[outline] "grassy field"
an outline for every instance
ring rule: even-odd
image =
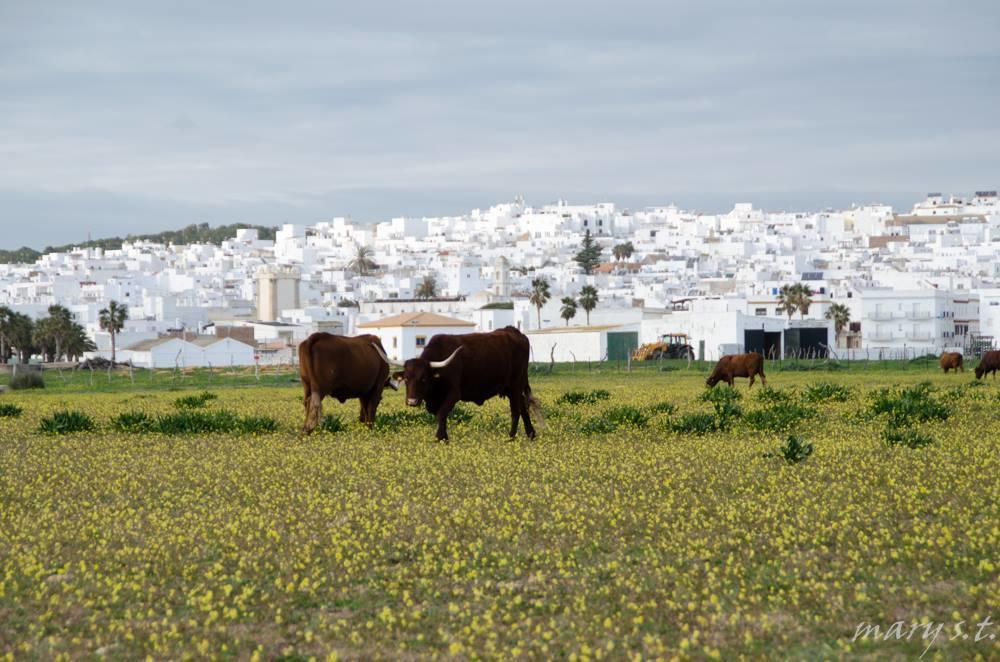
[[[929,647],[925,660],[1000,657],[1000,625],[976,626],[987,617],[1000,622],[1000,388],[993,381],[974,388],[972,374],[946,376],[912,368],[769,372],[772,390],[738,388],[739,398],[702,399],[704,374],[692,371],[592,372],[578,366],[575,373],[531,376],[547,417],[538,440],[508,440],[506,401],[464,406],[450,426],[451,444],[433,442],[433,426],[402,406],[402,395],[388,392],[376,431],[358,428],[356,403],[324,405],[344,429],[300,439],[301,390],[281,374],[259,387],[195,375],[170,384],[120,378],[96,393],[75,382],[0,395],[0,658],[107,657],[361,658],[452,657],[615,658],[915,658]],[[92,431],[55,434],[39,429],[82,422],[71,417],[44,422],[63,409],[90,417]],[[860,623],[886,627],[905,620],[901,639],[853,638]],[[216,398],[188,398],[207,388]],[[197,432],[207,424],[229,432]]]

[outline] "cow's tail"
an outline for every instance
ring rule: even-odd
[[[542,407],[540,401],[535,397],[533,396],[529,383],[525,389],[525,401],[527,405],[529,414],[535,423],[541,426],[544,424],[544,417]]]
[[[313,388],[312,378],[316,371],[313,363],[314,353],[312,349],[315,339],[311,336],[299,344],[299,365],[300,377],[306,388],[307,397],[305,421],[303,427],[303,433],[310,434],[319,424],[322,417],[322,398],[320,393]]]

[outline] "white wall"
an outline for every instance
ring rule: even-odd
[[[531,346],[531,361],[543,363],[549,361],[553,355],[556,362],[588,361],[598,361],[603,360],[607,352],[607,331],[586,331],[552,332],[548,331],[527,333]],[[554,355],[551,353],[554,347]]]

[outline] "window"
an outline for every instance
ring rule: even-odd
[[[766,316],[767,314],[767,309],[765,308],[755,308],[755,316]]]
[[[392,345],[394,349],[397,348],[398,345],[397,340],[398,340],[396,336],[393,336],[392,341],[393,339]]]
[[[415,342],[417,348],[424,347],[426,344],[426,336],[416,336]]]

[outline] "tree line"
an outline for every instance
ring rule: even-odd
[[[82,325],[76,322],[71,311],[62,305],[51,305],[47,310],[47,316],[36,321],[27,315],[15,311],[6,306],[0,306],[0,361],[7,363],[13,357],[20,363],[28,363],[33,356],[41,356],[46,363],[64,360],[79,361],[85,352],[97,351],[97,347]],[[109,306],[98,312],[99,327],[111,334],[112,362],[115,358],[117,334],[123,329],[128,316],[128,306],[111,300]]]
[[[52,362],[66,358],[77,361],[86,351],[96,351],[96,346],[87,335],[83,326],[76,322],[68,309],[60,305],[54,305],[47,308],[48,316],[36,321],[24,314],[16,312],[5,306],[0,306],[0,358],[4,364],[14,357],[19,363],[27,363],[32,356],[41,355],[45,361]]]
[[[105,250],[120,250],[124,242],[146,241],[163,244],[189,244],[196,243],[220,245],[224,240],[234,239],[237,229],[256,229],[261,240],[274,240],[277,228],[240,223],[210,227],[208,223],[192,224],[180,229],[151,234],[104,238],[79,243],[45,247],[41,252],[26,246],[13,250],[0,250],[0,264],[9,263],[33,263],[44,254],[69,252],[75,248],[101,248]]]

